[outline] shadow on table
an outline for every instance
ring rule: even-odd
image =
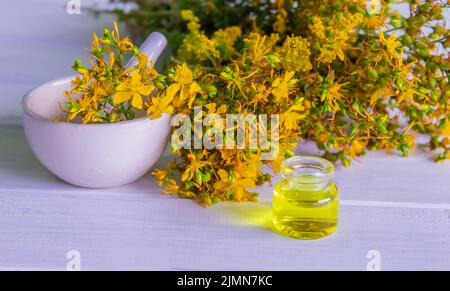
[[[272,223],[272,206],[268,203],[261,202],[255,203],[248,202],[250,203],[226,203],[220,207],[221,212],[226,216],[229,217],[230,222],[236,224],[260,228],[272,231],[274,230]]]

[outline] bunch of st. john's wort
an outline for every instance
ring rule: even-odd
[[[158,169],[154,173],[166,193],[176,193],[182,197],[194,199],[205,206],[220,201],[253,201],[257,195],[250,188],[269,181],[270,177],[263,169],[263,164],[269,164],[276,173],[280,169],[280,162],[291,155],[300,139],[313,140],[329,160],[339,160],[346,166],[356,157],[364,154],[366,150],[397,150],[406,156],[416,147],[416,132],[428,133],[431,149],[441,148],[441,152],[437,157],[438,162],[448,158],[450,126],[449,113],[448,56],[434,51],[440,45],[448,47],[448,30],[438,26],[435,30],[442,37],[433,41],[430,36],[421,38],[413,50],[403,44],[409,38],[397,36],[394,29],[385,29],[387,19],[399,19],[399,15],[383,10],[378,14],[368,14],[365,7],[356,1],[342,1],[339,11],[332,15],[334,4],[321,1],[329,10],[311,6],[300,19],[308,23],[297,35],[284,35],[282,27],[288,27],[288,19],[282,17],[281,9],[275,28],[281,32],[266,34],[255,26],[252,32],[244,33],[239,26],[231,26],[215,31],[210,37],[202,30],[199,18],[190,11],[182,11],[181,16],[187,23],[187,30],[176,56],[182,64],[171,69],[167,80],[176,111],[193,115],[193,106],[203,106],[206,112],[224,116],[231,113],[249,113],[280,114],[279,156],[270,161],[261,161],[261,150],[231,150],[227,149],[205,150],[176,149],[180,159],[165,169]],[[415,15],[423,21],[422,13],[427,13],[427,19],[441,19],[438,4],[418,9]],[[414,32],[416,18],[411,19],[410,29]]]
[[[135,3],[134,9],[128,11],[114,10],[138,36],[144,36],[155,29],[166,33],[175,52],[180,46],[187,46],[186,39],[192,39],[192,26],[186,26],[179,12],[186,8],[192,10],[196,16],[205,36],[210,39],[215,38],[225,29],[236,26],[242,30],[242,36],[235,42],[238,50],[242,49],[243,39],[253,32],[257,32],[267,37],[274,33],[279,35],[278,45],[293,36],[302,38],[302,44],[291,50],[290,59],[305,51],[304,46],[308,45],[309,55],[305,55],[313,67],[300,80],[307,101],[321,100],[327,107],[314,106],[311,114],[307,116],[308,126],[304,126],[302,137],[316,142],[329,160],[341,160],[346,166],[356,156],[364,153],[366,149],[379,149],[398,150],[406,156],[416,141],[411,132],[422,133],[429,137],[428,148],[433,151],[436,161],[441,162],[450,157],[449,144],[450,121],[448,115],[450,89],[449,82],[450,62],[449,58],[450,34],[446,20],[450,14],[449,0],[403,0],[399,1],[333,0],[256,0],[252,1],[194,0],[171,1],[151,0],[130,0]],[[175,54],[175,60],[189,63],[204,62],[204,57],[200,52],[187,55],[184,49]],[[202,47],[211,46],[206,41],[194,44]],[[223,54],[228,45],[224,44],[218,49]],[[299,57],[296,66],[304,62],[304,57]],[[404,13],[397,12],[400,6],[408,12]],[[399,126],[400,121],[405,119],[407,123]],[[392,110],[395,114],[387,117]],[[397,131],[406,132],[402,136]],[[229,64],[221,61],[222,66]]]
[[[164,88],[164,76],[159,74],[154,68],[153,63],[148,67],[148,56],[140,52],[128,37],[121,38],[116,23],[113,30],[105,29],[101,38],[94,33],[91,48],[90,66],[84,66],[80,60],[75,61],[73,68],[78,74],[72,82],[72,89],[64,93],[68,100],[61,109],[67,113],[67,122],[82,122],[86,124],[99,123],[112,123],[134,119],[138,113],[145,111],[149,96],[158,88]],[[125,60],[134,56],[138,61],[136,65],[130,68],[125,67]],[[170,107],[166,110],[171,113]]]
[[[220,201],[254,201],[257,195],[251,189],[256,185],[271,181],[264,164],[278,172],[282,160],[290,156],[301,139],[314,141],[328,159],[341,162],[346,166],[368,149],[397,151],[406,156],[414,150],[417,132],[426,134],[429,138],[428,149],[436,150],[436,161],[443,161],[449,157],[450,126],[449,111],[450,87],[448,83],[450,69],[448,53],[450,32],[443,24],[444,11],[449,6],[441,1],[401,1],[409,5],[410,13],[405,17],[391,10],[388,2],[380,1],[381,6],[367,9],[365,1],[354,0],[322,1],[218,1],[170,1],[165,5],[144,5],[142,10],[151,9],[152,18],[163,9],[170,7],[168,21],[158,22],[163,25],[171,25],[169,39],[177,49],[161,90],[149,99],[145,108],[153,117],[165,112],[184,113],[196,121],[195,108],[202,107],[204,113],[214,113],[222,117],[231,113],[280,114],[279,155],[271,160],[261,160],[261,149],[198,149],[172,148],[179,157],[165,169],[153,171],[165,193],[176,193],[182,197],[194,199],[205,206]],[[180,11],[180,23],[174,23],[179,7],[189,2],[193,11]],[[142,11],[132,11],[126,19],[139,18]],[[140,27],[152,21],[142,21]]]

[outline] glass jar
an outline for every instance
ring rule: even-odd
[[[284,161],[281,167],[281,172],[283,179],[274,187],[273,204],[273,222],[275,229],[285,235],[299,239],[317,239],[331,234],[336,230],[338,223],[339,199],[339,191],[337,187],[331,180],[334,173],[334,167],[332,163],[324,159],[316,157],[300,156],[296,156]]]

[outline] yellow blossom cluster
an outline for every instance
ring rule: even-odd
[[[67,121],[87,123],[111,123],[133,119],[139,111],[143,111],[145,102],[158,85],[161,86],[161,81],[158,74],[152,65],[148,66],[148,56],[139,52],[135,45],[127,38],[121,38],[116,23],[114,23],[114,30],[105,29],[100,39],[94,32],[92,45],[90,51],[92,55],[90,59],[91,67],[87,68],[77,59],[72,68],[80,74],[72,82],[72,89],[64,93],[68,100],[61,108],[67,114]],[[136,65],[130,68],[125,68],[123,63],[126,56],[132,56],[138,60]]]
[[[148,111],[155,119],[163,113],[185,113],[195,122],[205,114],[214,113],[221,117],[234,113],[279,115],[278,153],[272,160],[262,160],[263,148],[239,148],[191,149],[171,147],[178,157],[164,169],[155,169],[154,174],[164,193],[175,193],[182,197],[195,200],[205,206],[221,201],[253,201],[257,196],[252,187],[271,181],[264,164],[279,172],[281,161],[293,155],[300,139],[313,140],[325,158],[349,166],[352,160],[365,154],[366,150],[395,150],[406,156],[413,152],[416,145],[416,132],[423,133],[429,137],[428,148],[436,152],[436,160],[442,162],[450,157],[449,79],[450,75],[450,30],[444,26],[444,11],[449,6],[443,1],[396,1],[408,4],[409,16],[404,16],[391,9],[391,1],[371,1],[377,4],[368,8],[365,0],[277,0],[227,1],[211,0],[189,1],[174,1],[166,6],[146,4],[154,0],[135,0],[141,10],[155,16],[138,23],[149,23],[148,30],[162,29],[173,39],[174,51],[173,61],[165,76],[134,78],[130,73],[109,85],[105,82],[97,88],[90,88],[88,97],[77,102],[85,106],[96,96],[109,95],[112,99],[119,84],[129,92],[129,99],[121,104],[140,105],[134,98],[146,93],[147,79],[160,90],[146,102]],[[244,140],[249,144],[252,135],[246,131]],[[83,84],[92,77],[80,77],[78,83]],[[195,107],[202,107],[203,113],[195,114]],[[138,10],[128,18],[140,18]],[[87,68],[79,66],[79,71],[82,75]],[[204,125],[206,132],[213,126]],[[163,22],[159,16],[159,12],[165,17]],[[179,18],[173,12],[180,12]]]
[[[193,59],[195,63],[181,64],[169,70],[167,82],[169,84],[165,94],[175,96],[174,105],[178,111],[193,115],[193,105],[203,107],[206,113],[213,113],[223,117],[230,113],[239,113],[245,116],[257,112],[280,115],[279,124],[271,126],[279,126],[279,151],[274,159],[266,161],[261,160],[262,147],[254,149],[220,148],[210,150],[175,148],[175,153],[179,155],[181,161],[164,170],[159,168],[153,172],[161,185],[165,185],[164,193],[176,193],[182,197],[191,198],[204,205],[210,205],[221,200],[244,201],[254,201],[257,194],[248,190],[267,181],[271,178],[260,169],[264,164],[268,164],[278,172],[282,161],[288,156],[292,155],[292,149],[300,138],[300,121],[304,119],[304,98],[298,95],[298,89],[295,71],[290,70],[298,59],[282,63],[279,58],[284,54],[292,57],[302,51],[307,50],[307,46],[301,39],[290,38],[278,47],[278,35],[267,37],[258,33],[253,33],[243,39],[244,48],[237,53],[234,42],[240,34],[237,29],[231,27],[233,37],[225,37],[229,41],[227,46],[222,45],[224,37],[219,38],[215,33],[210,40],[214,47],[203,50],[204,55]],[[215,65],[206,67],[204,62],[209,62],[209,52],[217,49],[221,51],[221,58],[214,61],[226,62],[229,56],[234,56],[228,66]],[[190,54],[190,45],[184,42],[180,49],[179,55]],[[305,58],[299,61],[307,65],[310,61]],[[192,34],[196,35],[201,34],[196,27]],[[245,142],[249,142],[249,135],[247,131]],[[304,67],[297,71],[304,71],[309,69]],[[180,175],[178,181],[176,172]],[[218,33],[223,36],[224,31]],[[182,13],[190,15],[187,11]]]
[[[208,37],[199,25],[200,20],[189,11],[180,12],[188,23],[188,31],[178,51],[177,58],[188,65],[177,65],[174,76],[167,81],[176,83],[185,70],[190,69],[193,79],[189,76],[190,84],[197,82],[189,101],[174,106],[181,112],[192,114],[192,105],[201,106],[208,109],[208,113],[216,113],[217,108],[225,108],[218,114],[223,116],[228,113],[249,113],[280,114],[279,153],[272,161],[261,161],[261,149],[217,149],[211,150],[175,149],[180,161],[165,170],[157,169],[154,173],[166,193],[176,193],[182,197],[194,199],[205,206],[222,200],[251,201],[257,196],[250,189],[271,179],[262,169],[266,163],[277,173],[280,169],[281,162],[292,155],[301,138],[313,139],[329,160],[340,160],[346,167],[356,157],[364,154],[367,148],[392,150],[396,149],[406,155],[416,147],[414,129],[421,129],[417,125],[427,123],[426,127],[431,128],[433,123],[439,120],[441,137],[436,140],[445,148],[448,143],[448,99],[431,101],[426,95],[419,78],[413,74],[418,62],[407,57],[404,52],[402,39],[386,29],[385,24],[390,12],[384,8],[379,15],[367,15],[365,1],[343,1],[337,13],[319,13],[311,6],[299,13],[299,19],[307,20],[306,30],[298,31],[298,35],[284,35],[291,22],[285,16],[288,10],[285,1],[277,1],[278,13],[273,26],[274,33],[266,34],[256,28],[246,34],[234,26],[222,29]],[[417,114],[403,127],[400,116],[392,116],[389,112],[395,106],[408,117]],[[443,93],[448,86],[443,75],[437,72],[436,77],[441,81]],[[228,30],[234,31],[233,37],[217,37]],[[322,6],[334,7],[333,1],[321,1]],[[419,122],[417,113],[428,119]]]

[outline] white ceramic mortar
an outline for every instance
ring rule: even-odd
[[[23,112],[23,124],[28,143],[36,156],[45,167],[55,175],[66,182],[77,186],[91,188],[106,188],[119,186],[134,182],[147,173],[157,160],[165,149],[170,131],[170,116],[166,114],[155,121],[145,117],[129,121],[110,124],[84,124],[60,122],[54,122],[55,118],[61,117],[61,111],[58,105],[66,102],[63,92],[70,89],[72,77],[68,77],[49,82],[37,87],[25,95],[22,102]],[[150,60],[155,62],[168,42],[161,33],[153,33],[140,49],[150,56]]]

